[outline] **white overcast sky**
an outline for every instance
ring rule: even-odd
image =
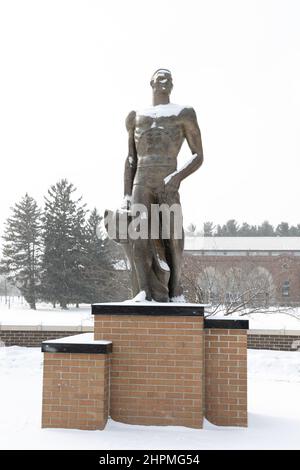
[[[9,214],[9,208],[27,192],[41,203],[49,186],[61,178],[67,178],[76,185],[89,207],[115,208],[123,197],[123,167],[127,152],[127,137],[124,122],[128,111],[151,105],[150,76],[159,66],[172,69],[174,83],[172,102],[190,105],[195,108],[202,134],[205,160],[200,170],[183,182],[181,188],[185,226],[192,221],[200,224],[205,220],[223,223],[230,218],[255,224],[267,219],[276,224],[282,220],[300,224],[299,198],[300,111],[300,0],[143,0],[81,0],[36,0],[0,0],[0,142],[1,172],[0,227]],[[187,146],[183,146],[179,160],[181,164],[191,157]]]

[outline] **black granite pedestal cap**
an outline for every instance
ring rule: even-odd
[[[160,303],[156,302],[140,303],[139,302],[131,303],[115,302],[117,303],[104,303],[92,304],[92,315],[138,315],[161,316],[204,316],[204,310],[205,306],[204,304],[182,303]]]
[[[83,334],[79,334],[53,340],[47,340],[42,343],[42,352],[55,353],[67,353],[90,354],[108,354],[112,352],[112,341],[96,340],[93,339],[93,333],[85,333]]]
[[[205,319],[204,324],[204,328],[207,329],[244,329],[248,330],[249,328],[249,321],[247,320],[233,319],[212,319],[208,318],[210,319]]]

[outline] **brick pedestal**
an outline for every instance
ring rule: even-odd
[[[94,304],[91,309],[95,317],[94,334],[85,334],[43,342],[42,349],[44,356],[43,409],[42,426],[83,429],[104,429],[109,414],[113,420],[130,424],[149,425],[173,425],[202,428],[204,415],[212,424],[223,426],[247,426],[247,321],[204,319],[204,307],[198,304],[115,304]],[[110,359],[113,344],[113,353]]]
[[[111,384],[110,415],[114,420],[126,423],[146,425],[178,425],[201,428],[203,423],[204,393],[203,346],[203,318],[204,308],[198,305],[193,307],[183,305],[179,307],[171,304],[147,306],[143,305],[109,304],[98,304],[92,306],[92,311],[95,315],[95,340],[107,339],[113,342],[113,353],[111,363]]]
[[[220,320],[205,320],[205,417],[212,423],[216,425],[227,426],[247,426],[247,337],[248,321]]]
[[[104,428],[108,418],[109,400],[109,375],[110,353],[112,349],[111,341],[98,342],[93,340],[93,334],[86,334],[47,341],[42,344],[42,349],[44,356],[43,394],[42,415],[42,428],[60,428],[87,429],[91,430]]]

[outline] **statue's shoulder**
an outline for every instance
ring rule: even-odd
[[[180,113],[180,116],[185,119],[189,120],[193,120],[197,119],[196,114],[196,113],[193,107],[189,106],[182,106],[182,109]]]
[[[126,118],[126,125],[127,131],[134,129],[135,125],[136,117],[136,110],[135,112],[134,110],[130,112]]]

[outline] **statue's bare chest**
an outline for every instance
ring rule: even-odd
[[[135,136],[135,141],[137,146],[142,143],[151,145],[156,142],[158,145],[160,141],[166,145],[167,143],[181,145],[184,135],[181,121],[175,116],[167,117],[157,116],[150,116],[136,115]]]

